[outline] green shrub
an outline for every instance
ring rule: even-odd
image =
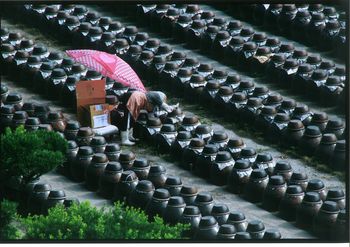
[[[0,204],[0,240],[9,240],[18,239],[20,236],[20,232],[14,224],[16,220],[18,217],[16,209],[17,208],[17,204],[13,202],[4,199]]]
[[[129,207],[123,207],[123,204],[118,203],[112,208],[106,208],[98,209],[91,206],[89,202],[84,202],[80,204],[74,204],[66,210],[61,204],[50,209],[47,216],[40,215],[30,216],[21,220],[25,229],[25,239],[53,239],[57,240],[78,239],[94,240],[101,239],[113,240],[120,239],[180,239],[182,231],[188,229],[189,225],[178,224],[174,226],[165,225],[161,218],[156,217],[154,222],[149,222],[145,213],[141,210]]]
[[[46,173],[64,162],[66,149],[67,149],[67,141],[54,132],[49,132],[41,130],[33,132],[27,132],[22,126],[13,131],[8,128],[6,129],[5,133],[1,135],[1,152],[0,175],[0,180],[4,182],[9,179],[15,177],[21,177],[22,183],[25,184],[45,173]]]

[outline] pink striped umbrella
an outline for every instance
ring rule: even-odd
[[[103,75],[119,82],[125,85],[143,92],[147,92],[142,82],[133,69],[123,60],[116,55],[94,50],[80,49],[82,50],[67,50],[66,53],[71,57],[77,61],[92,69],[97,71]]]

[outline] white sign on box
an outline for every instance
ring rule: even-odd
[[[99,115],[93,116],[93,124],[94,128],[104,127],[105,126],[109,125],[108,120],[108,114],[101,114],[103,115]]]

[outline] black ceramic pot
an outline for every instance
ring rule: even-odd
[[[127,199],[128,204],[133,207],[140,208],[144,210],[151,199],[153,195],[155,189],[154,186],[151,181],[147,180],[142,180],[137,184],[135,188],[129,195]]]
[[[282,145],[285,146],[290,146],[290,145],[294,146],[298,145],[299,142],[303,135],[305,128],[302,122],[303,121],[292,119],[294,120],[290,120],[284,133],[283,134],[282,138],[283,140]]]
[[[94,133],[90,127],[81,127],[78,132],[77,134],[76,141],[79,146],[86,146],[90,145],[90,143],[93,137],[94,137]]]
[[[120,153],[119,160],[119,161],[123,168],[123,170],[128,170],[132,169],[133,165],[134,162],[136,158],[135,154],[131,151],[123,151]]]
[[[150,163],[148,160],[144,159],[135,159],[131,170],[133,170],[137,176],[139,180],[145,180],[147,179],[150,168]]]
[[[225,204],[214,204],[213,209],[212,207],[211,215],[214,216],[220,226],[226,223],[230,213],[228,206]]]
[[[113,194],[112,201],[124,201],[135,188],[139,181],[136,175],[133,171],[129,170],[125,171],[123,171],[121,177],[119,181],[114,188]]]
[[[233,225],[237,231],[238,232],[245,232],[247,227],[248,223],[245,216],[242,212],[235,211],[230,213],[226,223],[229,224]]]
[[[51,185],[49,184],[45,184],[39,183],[35,185],[32,192],[29,196],[27,204],[28,207],[27,212],[33,214],[39,214],[41,213],[41,209],[43,206],[45,201],[46,201],[49,194],[51,190]]]
[[[230,138],[228,142],[225,150],[229,152],[230,152],[231,155],[233,159],[237,160],[240,156],[241,150],[246,147],[246,146],[242,139],[238,137],[236,138]]]
[[[51,190],[48,196],[46,201],[43,203],[41,211],[45,216],[47,214],[49,209],[56,206],[56,205],[61,204],[63,205],[66,198],[65,192],[61,190]]]
[[[182,217],[182,215],[186,206],[184,199],[180,196],[171,196],[169,200],[167,206],[164,211],[163,216],[164,221],[167,223],[171,225],[174,225],[180,221]]]
[[[217,236],[217,239],[234,239],[236,234],[236,230],[234,226],[232,225],[226,224],[224,224],[220,226]]]
[[[173,157],[177,159],[180,157],[182,157],[183,150],[190,144],[191,138],[191,133],[188,131],[179,131],[177,136],[175,140],[172,144],[170,148],[170,152]]]
[[[120,154],[121,150],[119,144],[115,143],[108,143],[105,148],[105,149],[104,153],[106,154],[109,161],[118,161],[119,159]]]
[[[263,152],[258,154],[256,159],[252,167],[254,169],[264,169],[270,177],[272,175],[275,167],[276,163],[273,158],[271,154]]]
[[[171,196],[179,196],[181,189],[183,185],[180,177],[172,176],[168,176],[165,182],[164,187],[164,188],[168,190]]]
[[[349,233],[347,229],[348,229],[347,222],[347,218],[346,216],[347,214],[345,209],[342,209],[338,214],[337,219],[335,223],[335,225],[331,230],[331,236],[332,240],[344,240],[348,239]]]
[[[192,186],[182,186],[180,193],[180,196],[183,197],[185,202],[187,206],[192,205],[194,205],[195,200],[198,194],[198,189],[196,187]]]
[[[275,175],[270,177],[269,182],[265,191],[264,192],[263,200],[262,204],[263,208],[264,208],[269,211],[276,211],[279,209],[279,205],[286,192],[287,188],[287,185],[284,179],[281,175]]]
[[[334,168],[334,169],[342,171],[346,166],[346,160],[345,162],[346,156],[346,144],[345,140],[338,140],[334,149],[333,155],[331,157],[329,161],[330,167]]]
[[[258,220],[253,220],[249,222],[246,230],[250,235],[252,239],[262,239],[264,235],[265,231],[265,227],[262,221]]]
[[[209,178],[210,176],[210,171],[211,167],[214,163],[218,151],[218,147],[215,145],[211,144],[207,144],[203,149],[202,153],[199,155],[195,163],[194,170],[195,168],[195,173],[204,178]]]
[[[322,138],[322,134],[318,126],[309,125],[305,130],[304,134],[300,141],[299,146],[300,149],[302,153],[303,153],[310,156],[314,155],[319,145]]]
[[[80,123],[77,121],[70,120],[69,122],[68,120],[64,131],[65,138],[68,140],[75,140],[77,136],[80,127]]]
[[[195,206],[189,206],[187,205],[184,210],[181,218],[180,222],[184,224],[190,224],[190,229],[183,232],[183,235],[186,237],[192,238],[199,226],[200,221],[202,216],[201,215],[199,208]]]
[[[287,188],[286,192],[280,203],[279,208],[279,215],[284,219],[288,221],[293,221],[296,219],[296,215],[297,209],[302,202],[304,195],[303,189],[298,185],[289,185]]]
[[[151,221],[155,219],[154,218],[155,216],[162,217],[163,214],[167,206],[170,196],[169,192],[165,189],[161,188],[155,190],[151,199],[147,205],[145,210]]]
[[[338,188],[331,188],[333,189],[329,189],[327,194],[326,201],[333,201],[337,203],[338,207],[340,210],[345,209],[346,205],[345,200],[345,194],[343,190]]]
[[[298,208],[297,207],[296,220],[296,225],[302,228],[309,229],[312,227],[313,219],[317,214],[321,207],[322,203],[320,196],[317,192],[306,192],[302,202]]]
[[[254,169],[251,174],[249,178],[249,180],[245,187],[244,192],[244,197],[248,200],[254,203],[261,202],[263,199],[263,195],[268,183],[269,179],[269,178],[265,170],[261,169]]]
[[[80,146],[74,163],[71,165],[70,170],[72,177],[75,181],[80,182],[84,181],[85,177],[85,172],[87,168],[90,164],[92,160],[93,155],[93,151],[91,147],[89,146]]]
[[[327,193],[326,188],[322,180],[318,179],[311,179],[310,181],[309,179],[308,185],[306,189],[307,192],[316,192],[320,194],[320,197],[322,201],[325,201],[326,199]]]
[[[264,234],[263,239],[273,240],[280,239],[282,238],[281,233],[276,229],[267,229]]]
[[[284,180],[288,183],[292,175],[293,171],[293,170],[289,162],[281,160],[277,162],[274,171],[274,175],[279,175],[283,176]]]
[[[302,191],[306,191],[306,190],[308,183],[308,178],[307,174],[302,172],[298,172],[294,171],[291,176],[289,181],[289,185],[298,185],[304,190]]]
[[[210,178],[209,178],[212,183],[216,185],[222,186],[227,184],[228,178],[234,166],[235,162],[232,158],[229,152],[225,151],[221,151],[216,154],[215,162],[211,165],[210,172]]]
[[[323,134],[319,145],[315,153],[315,156],[326,163],[329,162],[331,156],[333,155],[337,140],[335,134],[331,133],[325,133],[327,134]]]
[[[232,192],[236,194],[240,194],[244,192],[245,187],[249,180],[250,175],[253,170],[249,161],[240,159],[238,159],[235,164],[228,178],[228,189]]]
[[[333,201],[325,201],[322,205],[316,216],[314,217],[313,222],[313,227],[312,229],[315,235],[322,239],[329,240],[331,239],[331,230],[335,225],[339,210],[337,203]]]
[[[190,170],[192,170],[196,160],[202,152],[204,148],[205,144],[204,140],[197,138],[193,138],[190,143],[188,147],[184,149],[183,153],[182,158],[181,166],[185,169]]]
[[[105,168],[108,164],[108,160],[106,155],[102,153],[95,153],[93,156],[91,163],[87,166],[85,175],[86,185],[89,190],[95,191],[98,189],[99,185],[99,180],[101,176],[104,172]]]
[[[117,162],[113,161],[108,163],[104,170],[103,174],[100,175],[99,182],[99,193],[104,197],[108,199],[112,199],[114,188],[120,180],[123,170],[121,164]]]
[[[202,216],[206,216],[211,214],[212,209],[214,205],[214,201],[211,195],[212,194],[210,194],[206,192],[200,192],[196,197],[194,204],[196,206],[200,209]]]
[[[213,216],[203,216],[200,221],[198,228],[195,233],[194,238],[194,239],[199,240],[203,240],[216,239],[219,230],[219,226],[218,224]]]
[[[155,188],[159,188],[164,187],[167,178],[166,171],[166,170],[164,166],[157,164],[153,165],[151,165],[148,175],[147,179],[151,181],[154,184]]]

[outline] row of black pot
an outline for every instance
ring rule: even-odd
[[[327,135],[322,146],[316,151],[318,147],[321,141],[320,131],[314,126],[308,126],[304,133],[304,125],[310,124],[317,125],[321,130],[325,129],[326,132],[333,132],[339,138],[344,130],[344,124],[338,120],[331,120],[327,125],[327,115],[323,113],[315,114],[311,118],[311,114],[305,105],[296,106],[295,102],[290,100],[283,101],[282,97],[277,94],[273,94],[269,95],[267,88],[255,87],[253,83],[245,82],[240,82],[235,92],[229,87],[225,86],[218,89],[218,83],[212,82],[193,88],[189,87],[185,89],[189,92],[186,98],[192,98],[193,94],[197,96],[201,96],[203,104],[211,100],[213,106],[228,109],[227,113],[236,117],[241,115],[240,119],[253,123],[255,122],[258,129],[272,131],[266,131],[267,136],[270,136],[272,140],[281,140],[287,143],[291,142],[296,146],[300,140],[301,150],[307,154],[312,155],[317,152],[325,162],[330,160],[336,145],[336,137]],[[345,143],[341,142],[336,150],[340,152],[339,160],[338,158],[336,169],[341,169],[345,160],[345,152],[343,147]],[[161,72],[160,77],[160,83],[165,85],[165,82],[176,84],[176,80],[170,77],[165,73]],[[251,96],[258,96],[255,98],[239,97],[243,92]],[[290,118],[294,119],[303,120],[298,122],[294,121],[289,121],[288,113],[292,113]],[[286,115],[277,115],[274,106],[278,107],[280,112]],[[265,105],[262,109],[263,103],[259,102],[262,98]],[[236,75],[229,79],[237,79]],[[191,84],[193,76],[191,79],[187,84]],[[230,83],[227,78],[225,84]],[[116,91],[113,86],[111,90]]]
[[[174,158],[180,160],[180,166],[186,169],[190,169],[196,174],[207,179],[217,185],[227,185],[228,190],[234,193],[240,194],[246,199],[254,203],[259,203],[265,209],[269,211],[278,211],[279,216],[289,221],[296,221],[297,225],[303,228],[310,229],[316,234],[325,238],[330,238],[330,232],[325,231],[328,226],[319,230],[320,220],[315,216],[319,213],[321,219],[331,211],[335,218],[340,210],[345,210],[345,195],[342,189],[331,189],[327,192],[322,181],[318,179],[313,179],[309,181],[305,173],[294,172],[288,162],[282,161],[275,163],[270,154],[266,153],[257,154],[253,148],[245,148],[241,139],[230,139],[227,144],[227,136],[222,132],[211,132],[209,126],[201,125],[192,117],[184,117],[183,122],[188,123],[179,127],[182,131],[177,132],[174,125],[168,124],[154,126],[156,122],[161,123],[159,119],[151,118],[146,122],[137,121],[135,130],[139,137],[149,143],[155,144],[161,152],[171,152]],[[322,201],[324,201],[324,208],[320,211]],[[343,211],[339,219],[344,217],[345,211]],[[189,125],[190,119],[193,125]],[[197,137],[202,136],[205,140]],[[231,156],[235,157],[234,161]]]
[[[345,58],[341,51],[343,49],[346,42],[346,35],[343,33],[346,26],[346,11],[337,12],[335,8],[331,6],[325,6],[321,4],[271,4],[267,5],[263,4],[243,4],[233,8],[227,6],[226,10],[236,17],[252,23],[259,26],[263,26],[269,30],[275,32],[282,34],[311,46],[316,46],[322,50],[328,50],[335,49],[336,54],[340,57]]]
[[[289,43],[281,43],[278,38],[269,38],[263,33],[255,33],[253,30],[242,28],[239,21],[234,21],[239,27],[237,32],[242,34],[240,36],[236,34],[230,36],[229,31],[223,31],[227,24],[224,18],[213,18],[212,22],[206,23],[202,20],[204,26],[191,24],[197,26],[188,28],[184,31],[188,37],[187,40],[191,43],[193,48],[200,48],[203,53],[211,52],[213,56],[219,59],[244,71],[249,71],[254,75],[264,75],[269,82],[277,82],[283,87],[292,88],[296,93],[309,94],[313,99],[320,100],[324,97],[316,97],[320,94],[324,96],[329,100],[323,100],[322,104],[329,105],[345,105],[345,94],[343,90],[345,86],[345,67],[336,67],[333,61],[323,60],[318,55],[310,54],[305,50],[295,49],[293,44]],[[162,20],[166,21],[168,16],[165,5],[160,5],[160,9],[165,8],[164,12],[159,11],[162,18],[158,23],[162,23]],[[153,12],[157,12],[158,6],[144,14],[145,16],[151,18]],[[250,33],[248,39],[241,36],[248,30]],[[192,31],[198,35],[197,39],[193,38]],[[177,19],[172,17],[174,27]],[[330,80],[326,81],[328,76],[332,76]],[[205,25],[209,26],[204,30]],[[171,7],[169,12],[173,12]],[[166,30],[172,30],[171,27]]]
[[[79,203],[78,199],[74,197],[67,197],[64,190],[56,190],[52,188],[50,184],[41,182],[40,177],[30,182],[23,187],[19,186],[20,178],[13,178],[5,185],[3,193],[4,198],[15,201],[19,203],[19,209],[20,213],[25,215],[30,214],[32,215],[39,214],[47,215],[49,209],[59,204],[63,204],[66,208],[72,205],[72,203]]]
[[[69,148],[67,154],[67,162],[64,167],[67,176],[78,182],[85,182],[89,190],[97,191],[102,196],[113,201],[125,201],[128,205],[145,210],[151,221],[155,215],[162,216],[167,224],[175,224],[179,222],[191,224],[191,229],[186,233],[186,237],[193,237],[197,239],[232,239],[241,234],[246,238],[258,239],[263,238],[271,239],[281,238],[280,233],[276,230],[267,231],[264,236],[265,228],[261,221],[252,221],[248,223],[243,213],[237,212],[230,213],[228,207],[224,204],[216,204],[209,193],[199,193],[196,187],[183,185],[180,177],[166,175],[166,168],[159,164],[150,164],[146,159],[138,159],[135,154],[129,151],[121,151],[117,143],[106,143],[102,136],[97,140],[95,136],[91,141],[90,146],[78,146],[75,141],[69,141]],[[102,145],[96,150],[96,142]],[[103,146],[105,154],[96,152],[102,152]]]
[[[313,96],[320,94],[328,96],[326,97],[313,97],[316,99],[325,98],[330,99],[323,103],[333,105],[338,103],[341,107],[345,105],[345,94],[343,89],[345,84],[345,69],[341,67],[335,68],[333,61],[323,61],[319,56],[311,55],[308,57],[307,51],[294,50],[293,44],[282,44],[278,41],[274,40],[278,44],[280,54],[275,55],[268,63],[271,54],[262,54],[247,59],[246,55],[247,51],[252,50],[249,54],[253,55],[258,52],[257,45],[252,43],[245,45],[241,42],[238,50],[234,52],[234,57],[238,58],[242,60],[237,64],[241,64],[243,69],[252,67],[255,72],[264,72],[266,69],[266,75],[274,75],[267,81],[276,81],[276,78],[282,78],[278,80],[282,86],[292,87],[297,91],[301,93],[309,92]],[[175,66],[172,70],[172,74],[177,73],[180,67],[193,67],[196,65],[194,61],[187,61],[188,66],[182,66],[186,59],[186,55],[180,52],[173,52],[171,47],[161,45],[158,39],[150,39],[147,33],[139,32],[135,26],[131,26],[123,27],[119,22],[121,31],[117,34],[110,32],[109,30],[105,31],[97,23],[85,25],[85,23],[69,32],[68,40],[72,40],[73,44],[77,43],[81,49],[81,43],[86,47],[116,53],[132,65],[140,55],[141,63],[135,66],[138,73],[144,74],[144,79],[153,78],[155,72],[160,72],[169,58],[178,65],[169,65],[167,70]],[[157,52],[155,57],[160,56],[152,62],[155,63],[150,73],[143,73],[144,67],[152,61],[153,57],[150,51]],[[206,65],[197,70],[201,74],[210,76],[215,70],[210,66]],[[225,72],[218,71],[218,79],[225,80]],[[143,46],[144,49],[149,51],[142,55],[139,46]],[[188,72],[182,71],[182,77],[189,77]],[[101,21],[107,18],[111,21],[109,17],[101,17]],[[298,69],[299,62],[304,64]],[[327,79],[328,75],[332,75],[328,81]],[[321,69],[313,73],[314,69]],[[223,52],[228,55],[231,52]],[[230,63],[234,60],[230,57]],[[58,26],[55,31],[62,27]],[[220,54],[216,50],[215,54]],[[262,55],[265,59],[260,59]],[[59,18],[54,16],[52,19]],[[91,35],[94,39],[90,40]],[[214,50],[216,49],[204,49],[207,50]],[[63,22],[63,26],[67,23]],[[305,87],[309,89],[305,91]],[[82,35],[83,32],[86,36]]]

